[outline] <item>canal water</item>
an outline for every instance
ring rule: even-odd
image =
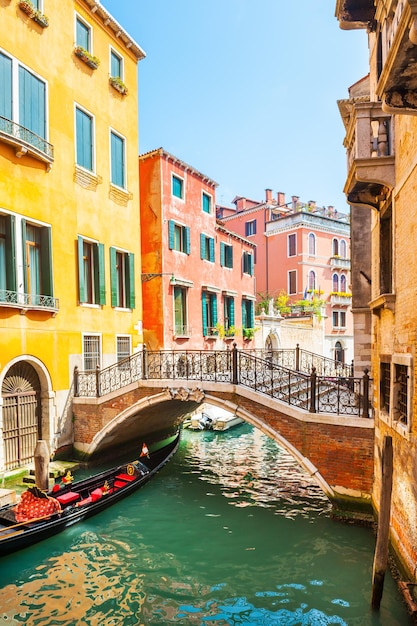
[[[403,626],[411,624],[392,577],[387,574],[380,613],[370,610],[372,564],[375,539],[370,529],[342,524],[331,520],[329,504],[318,488],[294,463],[288,454],[260,432],[245,424],[225,433],[184,431],[179,452],[152,482],[114,507],[35,546],[0,560],[0,626],[138,626],[180,624],[186,625],[315,626],[341,625],[356,626]]]

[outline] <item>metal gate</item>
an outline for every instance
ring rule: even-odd
[[[10,369],[4,380],[2,388],[3,406],[3,439],[5,454],[5,468],[9,470],[33,461],[35,448],[37,441],[40,437],[40,388],[39,379],[33,367],[27,363],[18,363]]]

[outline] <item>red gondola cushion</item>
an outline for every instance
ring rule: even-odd
[[[92,502],[95,502],[102,497],[103,493],[101,488],[100,488],[93,490],[91,493]]]
[[[75,492],[70,491],[68,492],[57,496],[56,499],[61,503],[59,504],[65,505],[69,504],[79,499],[79,494]]]
[[[91,496],[90,496],[86,498],[78,502],[77,502],[76,506],[79,507],[88,504],[92,503],[92,501],[93,501]]]
[[[136,476],[134,475],[129,475],[124,473],[116,476],[116,479],[122,480],[128,482],[130,482],[136,479]]]
[[[18,523],[33,520],[39,518],[46,517],[53,514],[53,513],[61,511],[61,507],[56,498],[46,497],[39,498],[34,496],[32,492],[27,491],[22,494],[20,502],[14,507],[15,518]]]

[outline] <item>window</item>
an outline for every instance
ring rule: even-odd
[[[125,188],[125,140],[119,135],[112,131],[110,132],[111,153],[111,183],[121,188]]]
[[[78,263],[79,285],[79,300],[80,304],[87,304],[104,305],[106,296],[105,289],[104,260],[104,245],[93,241],[87,240],[80,236],[78,238]]]
[[[220,265],[223,267],[232,268],[233,266],[233,248],[231,245],[221,242],[220,245]]]
[[[242,325],[243,329],[250,328],[254,328],[254,301],[244,298],[242,301]]]
[[[76,18],[76,45],[82,48],[90,53],[92,52],[92,31],[90,26],[78,16]]]
[[[101,366],[101,340],[100,335],[83,335],[83,366],[85,371],[91,371]]]
[[[289,235],[288,236],[288,255],[289,257],[297,255],[296,254],[296,234],[291,234]]]
[[[340,292],[342,293],[346,293],[346,285],[347,287],[346,281],[347,283],[346,275],[342,274],[340,277]]]
[[[288,272],[288,293],[289,295],[293,295],[297,293],[297,274],[296,270],[292,270]]]
[[[117,54],[114,50],[111,50],[110,55],[110,76],[114,78],[119,78],[123,79],[123,61],[122,57]]]
[[[189,330],[187,326],[187,288],[185,287],[174,285],[174,332],[175,336],[189,336]]]
[[[311,293],[313,293],[316,288],[316,275],[314,271],[312,270],[310,270],[308,276],[308,291]]]
[[[309,256],[315,256],[316,252],[316,238],[314,233],[309,233],[308,238],[308,252]]]
[[[341,240],[340,243],[340,254],[341,258],[347,258],[347,249],[346,242],[345,240]]]
[[[380,294],[392,293],[392,210],[390,205],[385,212],[380,217]]]
[[[346,312],[341,310],[342,311],[337,311],[333,310],[332,315],[332,324],[333,328],[338,329],[342,329],[346,328]]]
[[[229,336],[234,333],[235,321],[235,315],[234,298],[230,296],[224,296],[224,325],[225,335]]]
[[[395,363],[394,368],[395,375],[394,386],[394,420],[395,420],[406,425],[408,424],[408,370],[407,365]]]
[[[190,228],[185,226],[180,225],[171,220],[170,219],[168,224],[169,232],[169,249],[178,251],[182,252],[186,254],[190,254]]]
[[[257,234],[256,233],[256,219],[254,220],[252,220],[245,223],[245,236],[249,236]]]
[[[391,377],[391,362],[380,362],[380,403],[381,409],[385,411],[389,414],[390,410],[390,399]]]
[[[129,308],[133,309],[135,306],[134,263],[134,254],[120,251],[111,246],[110,251],[111,292],[111,303],[113,307]]]
[[[335,237],[332,241],[332,255],[335,256],[339,256],[339,243],[337,239]]]
[[[24,67],[16,60],[0,52],[0,79],[1,83],[0,98],[0,130],[28,144],[52,157],[52,148],[45,140],[47,132],[46,111],[46,82]],[[17,124],[21,128],[15,128],[10,122]]]
[[[202,233],[200,235],[200,258],[211,262],[215,262],[215,245],[214,238],[209,237]]]
[[[211,214],[212,208],[212,200],[211,196],[204,192],[202,194],[202,211],[208,214]]]
[[[339,291],[339,275],[336,273],[334,273],[332,277],[332,290],[334,293],[338,293]]]
[[[76,107],[76,164],[88,170],[93,171],[93,161],[94,155],[93,144],[94,146],[93,137],[93,129],[94,131],[93,117],[78,107]]]
[[[345,351],[341,343],[342,342],[337,341],[335,345],[334,354],[334,360],[339,363],[344,364],[345,360]]]
[[[128,336],[116,336],[116,353],[117,363],[123,362],[121,365],[122,368],[126,367],[127,369],[129,364],[126,360],[130,356],[131,352],[131,337],[127,335]]]
[[[254,263],[253,256],[252,254],[247,252],[243,252],[242,261],[242,266],[243,272],[252,276],[253,274]]]
[[[216,327],[217,321],[217,296],[215,293],[211,293],[207,291],[202,291],[202,314],[203,336],[215,335],[217,331]]]
[[[34,225],[28,223],[23,219],[21,223],[22,229],[22,235],[24,243],[23,253],[24,281],[24,292],[29,295],[28,303],[34,305],[42,305],[44,300],[43,296],[52,296],[52,269],[51,246],[51,228]]]
[[[11,215],[4,215],[0,217],[0,300],[3,301],[10,299],[6,291],[17,292],[15,256],[15,217]]]
[[[183,179],[175,175],[172,175],[172,195],[178,198],[183,199],[184,199],[184,183]]]

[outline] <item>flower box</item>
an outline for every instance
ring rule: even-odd
[[[19,0],[19,8],[24,12],[32,19],[44,28],[49,25],[49,21],[47,17],[34,6],[30,0]]]
[[[110,75],[109,82],[113,88],[123,95],[125,95],[128,93],[128,89],[121,79],[120,77],[111,76]]]
[[[80,46],[77,46],[74,50],[75,55],[79,58],[85,63],[92,69],[97,69],[100,64],[100,60],[96,57],[92,56],[89,52]]]

